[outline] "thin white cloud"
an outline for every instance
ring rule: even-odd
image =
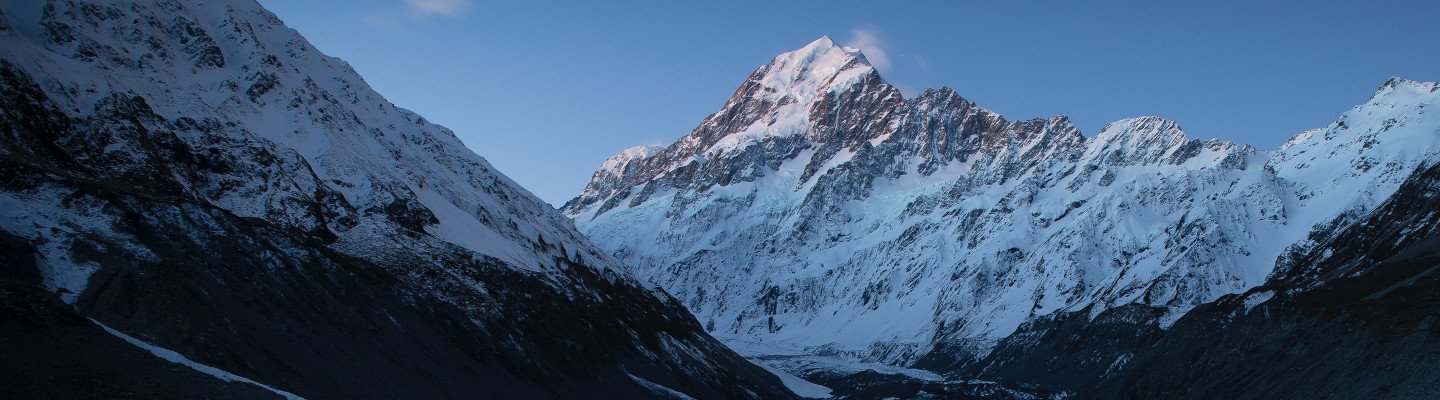
[[[386,10],[389,12],[363,15],[361,21],[373,27],[391,30],[402,30],[414,23],[425,20],[433,16],[441,16],[454,18],[459,17],[473,5],[473,0],[404,0],[399,7],[404,9],[397,13],[395,9]]]
[[[458,16],[471,5],[471,0],[406,0],[412,11],[421,15],[444,15],[453,17]]]
[[[891,60],[886,50],[887,44],[882,38],[878,30],[872,28],[860,27],[851,30],[852,37],[847,46],[860,49],[873,66],[883,71],[888,71],[891,66]]]

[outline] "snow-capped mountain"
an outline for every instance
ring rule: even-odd
[[[1154,323],[1163,329],[1197,305],[1255,287],[1387,199],[1414,170],[1440,159],[1440,120],[1432,111],[1440,100],[1435,84],[1390,79],[1368,100],[1325,128],[1304,132],[1276,150],[1186,136],[1177,123],[1152,116],[1116,121],[1088,138],[1063,117],[1010,121],[941,87],[908,99],[881,78],[860,52],[822,38],[756,69],[719,111],[670,146],[628,149],[603,163],[586,189],[562,208],[596,244],[683,302],[715,337],[753,354],[837,354],[859,360],[911,365],[930,353],[961,363],[984,356],[1026,322],[1059,313],[1083,312],[1092,317],[1114,308],[1137,304],[1158,308]]]
[[[252,0],[188,1],[150,0],[119,1],[53,0],[38,14],[8,15],[28,7],[6,7],[0,17],[0,233],[7,255],[5,311],[53,309],[69,318],[96,321],[66,332],[90,335],[62,348],[127,349],[82,353],[80,362],[6,359],[7,369],[36,374],[36,379],[8,378],[3,392],[19,397],[48,396],[45,377],[103,370],[70,388],[188,397],[156,391],[179,388],[127,379],[117,355],[135,353],[132,342],[227,381],[259,382],[276,394],[323,398],[457,398],[484,394],[513,398],[787,398],[793,396],[774,375],[747,362],[711,338],[677,302],[652,286],[640,283],[578,232],[570,220],[501,174],[447,130],[384,100],[341,60],[326,56]],[[11,302],[14,291],[37,286],[58,294],[68,306],[28,307]],[[6,334],[47,343],[39,331],[7,330]]]

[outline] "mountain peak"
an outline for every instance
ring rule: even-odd
[[[757,71],[760,84],[783,94],[798,95],[797,97],[811,98],[820,93],[830,91],[842,91],[851,84],[876,71],[859,49],[839,46],[827,36],[823,36],[799,49],[778,55],[768,64]]]
[[[1440,95],[1440,86],[1435,82],[1427,82],[1411,80],[1399,77],[1391,77],[1377,89],[1368,104],[1384,105],[1405,104],[1419,104],[1431,102]]]
[[[1175,121],[1156,116],[1144,116],[1121,119],[1107,124],[1096,136],[1096,140],[1111,141],[1118,139],[1123,140],[1135,137],[1152,137],[1156,136],[1185,138],[1185,134]]]
[[[633,161],[640,160],[651,157],[663,150],[664,146],[659,146],[641,145],[628,148],[604,161],[598,169],[597,174],[601,171],[610,172],[618,174],[627,165]]]
[[[1088,156],[1102,158],[1111,164],[1150,164],[1163,162],[1176,163],[1185,160],[1200,142],[1191,140],[1176,122],[1155,116],[1144,116],[1118,120],[1105,126],[1093,139],[1087,150]]]
[[[842,46],[837,44],[827,35],[819,38],[798,49],[784,53],[776,57],[777,60],[782,58],[791,57],[802,57],[810,55],[818,55],[834,51],[838,51],[849,58],[857,59],[867,66],[870,65],[861,51],[857,48]]]
[[[821,37],[813,41],[802,48],[802,49],[815,48],[825,48],[836,47],[835,42],[827,35],[822,35]]]

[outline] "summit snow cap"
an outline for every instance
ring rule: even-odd
[[[856,81],[875,70],[859,49],[836,45],[827,35],[818,39],[797,50],[781,54],[756,73],[761,85],[774,91],[766,91],[780,97],[788,95],[793,96],[802,103],[822,93],[843,91]]]
[[[1391,77],[1378,89],[1367,104],[1382,105],[1411,105],[1419,103],[1433,103],[1440,98],[1440,86],[1435,82],[1425,82],[1415,81],[1399,77]]]
[[[1093,138],[1093,143],[1086,152],[1094,155],[1127,160],[1134,163],[1145,164],[1155,163],[1176,151],[1190,140],[1176,122],[1153,116],[1120,119],[1107,125]]]

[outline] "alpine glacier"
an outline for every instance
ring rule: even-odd
[[[941,87],[908,99],[884,80],[859,51],[822,38],[757,68],[718,111],[670,146],[627,149],[603,163],[581,193],[561,207],[597,245],[682,301],[716,338],[753,354],[812,354],[909,366],[938,349],[962,362],[983,357],[1025,322],[1063,312],[1099,313],[1134,303],[1162,309],[1156,323],[1163,329],[1197,305],[1252,288],[1388,198],[1411,173],[1440,159],[1440,119],[1432,111],[1440,101],[1436,84],[1393,78],[1331,125],[1297,135],[1278,150],[1263,150],[1229,141],[1192,139],[1175,122],[1152,116],[1119,120],[1087,138],[1065,116],[1011,121]]]

